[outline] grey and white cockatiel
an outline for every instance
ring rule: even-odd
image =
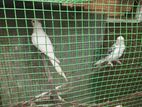
[[[99,65],[105,62],[109,62],[107,63],[110,64],[112,66],[113,66],[112,61],[115,61],[120,64],[122,63],[119,61],[120,56],[121,57],[122,56],[125,49],[125,45],[123,36],[118,36],[120,37],[117,37],[116,43],[112,45],[112,47],[107,51],[109,52],[107,56],[104,58],[103,58],[95,63],[95,65]]]
[[[32,37],[32,41],[33,45],[37,48],[43,53],[48,56],[50,61],[55,68],[57,72],[58,74],[59,72],[59,75],[63,76],[66,81],[68,81],[66,76],[62,70],[59,64],[60,63],[59,59],[55,56],[54,51],[54,49],[50,39],[48,36],[43,30],[41,22],[37,20],[32,20],[33,30]]]

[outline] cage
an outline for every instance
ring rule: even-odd
[[[138,0],[1,0],[0,3],[0,81],[0,107],[141,107],[142,105],[142,29],[142,13],[141,6],[142,2]]]

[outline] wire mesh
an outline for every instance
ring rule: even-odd
[[[141,1],[135,0],[96,0],[92,1],[80,0],[25,0],[1,0],[0,3],[0,81],[0,107],[24,107],[28,106],[33,107],[49,107],[58,106],[65,107],[141,107],[142,103],[142,28]],[[40,20],[41,25],[43,30],[51,41],[53,46],[55,55],[60,61],[60,65],[68,80],[67,82],[62,76],[58,74],[54,65],[56,61],[52,65],[50,56],[44,54],[38,48],[39,42],[35,47],[32,41],[33,28],[31,20]],[[125,49],[120,59],[121,65],[115,61],[112,60],[113,66],[109,65],[107,60],[98,66],[94,64],[101,59],[109,55],[107,52],[110,47],[116,42],[119,36],[124,37]],[[40,36],[38,28],[35,29],[36,35]],[[44,44],[44,40],[42,40],[43,44],[48,48],[47,43]]]
[[[91,1],[92,0],[31,0],[31,1],[42,2],[46,2],[59,3],[79,3]],[[19,1],[28,1],[30,0],[16,0]]]

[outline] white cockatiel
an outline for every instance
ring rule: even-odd
[[[109,53],[106,57],[96,62],[95,65],[99,65],[105,62],[109,62],[107,63],[111,65],[112,66],[113,66],[112,61],[115,61],[120,64],[122,63],[119,61],[120,56],[121,57],[122,56],[125,49],[125,45],[123,36],[119,36],[119,38],[118,36],[115,44],[113,44],[113,45],[108,51]]]
[[[55,67],[56,70],[59,74],[60,75],[64,77],[66,81],[68,81],[66,76],[62,70],[59,64],[60,63],[59,59],[57,59],[54,53],[54,49],[50,39],[48,36],[43,30],[41,22],[37,20],[32,20],[33,30],[32,37],[32,41],[33,45],[37,48],[43,53],[49,57],[49,59],[54,67]]]

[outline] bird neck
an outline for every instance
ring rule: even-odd
[[[34,26],[33,31],[33,32],[37,32],[38,30],[38,32],[42,30],[43,30],[41,26]]]
[[[116,45],[124,45],[124,42],[122,41],[120,42],[116,42]]]

